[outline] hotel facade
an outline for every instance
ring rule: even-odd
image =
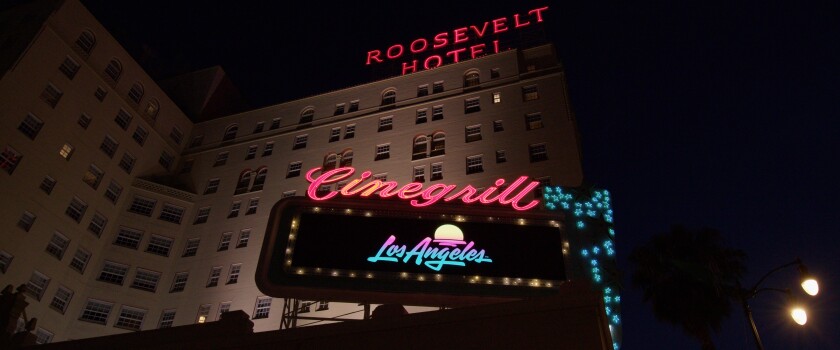
[[[495,180],[525,177],[542,185],[521,201],[542,200],[546,186],[579,187],[583,180],[578,129],[569,101],[563,67],[550,44],[513,49],[265,107],[201,120],[184,112],[173,96],[153,80],[78,0],[31,2],[3,13],[5,39],[0,60],[0,166],[0,206],[0,282],[4,285],[26,285],[26,318],[38,318],[36,333],[39,342],[53,342],[214,321],[225,311],[243,310],[253,319],[255,332],[290,328],[289,314],[329,318],[364,318],[363,305],[322,300],[289,300],[265,295],[254,280],[272,206],[285,197],[306,196],[310,185],[308,170],[350,167],[371,172],[371,179],[407,183],[470,185],[480,190],[496,185]],[[589,265],[568,260],[567,279],[590,279]],[[223,73],[217,67],[194,74],[212,87],[223,79]],[[320,186],[318,193],[340,190],[347,181]],[[299,319],[292,324],[297,327],[330,322]],[[549,200],[530,210],[548,210]],[[413,313],[437,308],[407,307]],[[209,98],[195,95],[193,103]]]

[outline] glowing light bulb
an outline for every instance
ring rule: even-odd
[[[815,279],[811,278],[809,278],[801,283],[801,285],[804,291],[808,294],[812,296],[818,295],[819,291],[819,287],[818,283]]]
[[[801,307],[797,307],[791,310],[791,316],[796,323],[800,325],[805,325],[807,322],[807,314],[805,310]]]

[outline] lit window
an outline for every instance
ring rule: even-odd
[[[133,288],[154,293],[161,276],[161,273],[143,269],[138,268],[135,274],[135,277],[130,287]]]
[[[222,270],[222,266],[212,267],[211,269],[206,286],[208,288],[217,286],[221,275]]]
[[[104,176],[104,172],[96,166],[94,164],[90,164],[88,169],[83,178],[83,182],[87,184],[94,189],[97,189],[101,181]]]
[[[345,126],[345,130],[344,139],[347,139],[354,138],[355,132],[355,124],[349,124]]]
[[[74,147],[68,143],[64,143],[59,151],[59,155],[63,158],[69,161],[74,151]]]
[[[237,243],[236,248],[240,248],[247,247],[248,241],[249,243],[250,233],[251,233],[250,229],[245,229],[240,232],[239,238]]]
[[[293,146],[293,150],[301,149],[306,147],[307,142],[308,138],[308,135],[299,135],[295,137],[295,138]]]
[[[136,162],[136,158],[134,156],[127,152],[125,152],[119,163],[119,167],[124,170],[127,174],[131,174],[132,171],[135,163]]]
[[[259,198],[251,198],[249,202],[245,215],[249,215],[254,214],[258,211],[257,210],[259,202]]]
[[[83,321],[95,323],[105,325],[114,304],[91,299],[88,300],[82,313],[79,319]]]
[[[376,146],[376,153],[375,160],[379,160],[386,159],[390,157],[390,144],[382,144]]]
[[[188,279],[189,273],[187,272],[180,272],[175,274],[172,285],[170,289],[170,293],[179,292],[184,290]]]
[[[11,175],[14,171],[22,159],[22,155],[12,148],[7,145],[0,154],[0,169],[4,170]]]
[[[547,155],[546,146],[545,142],[540,144],[535,144],[529,145],[529,152],[530,162],[537,162],[544,161],[548,159]]]
[[[141,231],[125,227],[120,227],[114,242],[112,243],[115,245],[124,247],[132,249],[137,249],[141,240],[143,235],[143,231]]]
[[[165,203],[161,212],[159,219],[165,221],[177,224],[180,224],[182,218],[185,210],[185,208],[176,206],[168,203]]]
[[[129,113],[122,109],[120,109],[117,114],[115,118],[115,122],[119,127],[126,131],[130,123],[133,118]]]
[[[226,164],[227,161],[229,156],[229,152],[222,152],[217,155],[217,156],[213,165],[213,167],[217,167]]]
[[[36,217],[35,215],[27,211],[24,211],[17,224],[17,226],[23,229],[24,231],[29,232],[35,221]]]
[[[522,88],[523,98],[524,101],[528,101],[535,100],[539,98],[538,90],[536,85],[532,85],[530,86],[526,86]]]
[[[227,282],[227,284],[234,284],[238,282],[238,278],[241,270],[241,264],[232,264],[229,271],[229,276]]]
[[[97,212],[93,216],[88,226],[88,230],[98,237],[100,237],[103,232],[108,220],[105,216]]]
[[[80,222],[87,208],[87,204],[79,199],[78,197],[74,197],[71,201],[66,210],[65,213],[75,221]]]
[[[138,82],[135,82],[130,89],[128,93],[129,100],[133,102],[135,104],[139,104],[141,99],[144,94],[144,89],[142,85]]]
[[[287,178],[296,177],[300,175],[301,170],[302,166],[302,162],[297,161],[299,162],[293,162],[289,164],[287,174]]]
[[[433,181],[439,180],[443,179],[443,173],[442,169],[443,167],[443,163],[434,163],[432,164],[431,165],[431,175],[430,180]]]
[[[267,157],[273,154],[274,142],[267,142],[264,147],[263,154],[262,152],[262,157]]]
[[[130,212],[150,217],[156,205],[156,200],[151,199],[137,196],[133,200],[131,205],[128,210]]]
[[[471,126],[467,126],[465,129],[465,140],[467,143],[475,141],[478,141],[482,139],[481,134],[481,126],[479,125],[473,125]]]
[[[204,305],[200,305],[197,316],[196,321],[196,323],[204,323],[208,321],[208,317],[210,312],[211,304],[202,304]]]
[[[59,286],[49,306],[62,314],[64,314],[69,303],[74,293],[73,291],[69,289],[62,286]]]
[[[526,129],[529,130],[533,130],[543,128],[542,117],[540,113],[530,113],[525,116],[526,122]]]
[[[158,327],[159,329],[164,328],[169,328],[173,326],[176,313],[176,309],[169,309],[171,310],[166,310],[162,311],[161,316]]]
[[[483,171],[482,155],[476,155],[474,156],[470,156],[466,158],[466,173],[469,174],[484,172]]]
[[[94,35],[87,31],[83,31],[80,35],[75,42],[76,48],[78,48],[84,56],[88,56],[91,52],[94,46],[96,41]]]
[[[54,188],[56,184],[56,180],[53,178],[49,176],[45,176],[40,185],[39,188],[47,194],[51,194],[51,193]]]
[[[75,253],[69,265],[70,267],[78,272],[83,274],[88,263],[90,261],[91,253],[81,248],[78,248]]]
[[[69,244],[70,240],[65,236],[59,232],[55,231],[53,235],[46,248],[46,252],[50,255],[53,256],[59,260],[61,260],[65,251]]]
[[[113,158],[118,145],[117,141],[109,135],[106,135],[102,142],[100,146],[100,150],[102,150],[109,158]]]
[[[499,92],[494,92],[492,96],[493,96],[493,103],[496,104],[501,103],[501,93]]]
[[[63,95],[63,92],[57,88],[57,87],[50,83],[43,91],[40,97],[46,104],[55,109],[55,107]]]
[[[19,124],[18,129],[20,131],[29,138],[34,140],[37,135],[43,126],[43,121],[38,118],[30,113],[25,117],[23,121]]]
[[[254,314],[253,319],[257,319],[268,318],[269,316],[272,299],[271,297],[258,297],[256,302]]]
[[[393,126],[393,118],[392,116],[388,116],[386,117],[382,117],[379,119],[378,132],[386,131],[388,130],[392,130]]]
[[[122,285],[128,270],[129,266],[108,261],[105,261],[103,268],[97,280],[104,282]]]
[[[228,250],[231,240],[232,236],[232,232],[226,232],[222,234],[220,241],[219,247],[216,251],[221,251]]]
[[[24,292],[39,301],[40,301],[50,281],[50,278],[43,274],[37,271],[34,271],[31,276],[29,281],[26,284],[26,288]]]
[[[216,178],[214,179],[210,179],[207,184],[203,194],[207,195],[208,194],[216,193],[218,189],[220,183],[220,179]]]
[[[115,204],[118,200],[120,196],[123,189],[122,186],[117,183],[112,179],[108,186],[104,195],[108,200]]]
[[[206,223],[208,219],[210,213],[211,207],[203,207],[205,208],[200,208],[197,213],[196,218],[193,224],[197,224]]]
[[[123,328],[133,330],[140,330],[147,311],[142,309],[135,308],[126,306],[122,306],[119,316],[117,320],[114,325],[114,327]]]
[[[197,250],[200,244],[200,238],[192,238],[194,239],[189,239],[186,244],[182,257],[186,257],[195,256],[197,252]]]

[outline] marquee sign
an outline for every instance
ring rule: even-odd
[[[511,30],[519,30],[537,23],[543,22],[543,13],[548,10],[547,6],[538,8],[532,9],[523,14],[514,14],[510,17],[501,17],[478,24],[457,28],[449,32],[443,32],[435,35],[430,39],[421,37],[412,41],[407,45],[400,43],[394,44],[384,50],[375,49],[367,51],[366,65],[381,64],[385,62],[398,60],[405,55],[417,55],[430,54],[421,61],[414,59],[407,62],[402,62],[402,75],[416,72],[420,69],[426,70],[438,67],[445,63],[453,63],[482,56],[488,53],[497,53],[501,51],[498,36]],[[486,41],[490,39],[489,46]]]
[[[416,208],[409,203],[395,198],[356,198],[338,197],[327,201],[303,197],[291,197],[279,201],[272,210],[257,271],[257,284],[264,294],[279,297],[353,302],[396,303],[415,305],[462,305],[555,293],[560,284],[566,280],[562,215],[557,213],[513,211],[503,206],[470,206],[441,203],[431,207]]]

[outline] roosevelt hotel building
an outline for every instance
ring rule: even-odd
[[[197,88],[186,103],[154,81],[78,0],[33,2],[4,12],[0,21],[0,195],[0,283],[26,286],[26,318],[38,318],[36,333],[40,342],[75,339],[218,320],[226,310],[243,310],[253,319],[255,332],[280,329],[285,300],[262,295],[253,280],[271,206],[286,196],[306,196],[306,171],[316,167],[351,166],[403,184],[413,181],[490,187],[497,178],[514,179],[522,174],[546,184],[577,187],[582,181],[577,127],[568,99],[563,69],[550,45],[522,48],[247,111],[200,119],[186,113],[183,105],[208,100],[221,77],[220,69],[197,72],[191,77],[209,87],[204,97]],[[321,317],[362,317],[359,305],[304,300],[297,311]],[[316,321],[298,321],[297,327]]]

